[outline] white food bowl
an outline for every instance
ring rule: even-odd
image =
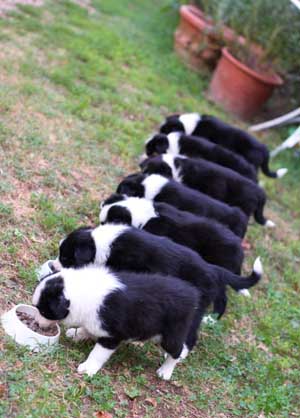
[[[48,336],[40,334],[32,330],[24,323],[19,319],[16,312],[23,312],[28,314],[34,317],[38,309],[29,305],[22,304],[18,304],[10,310],[4,314],[3,314],[1,318],[3,327],[6,333],[10,336],[19,344],[24,345],[28,347],[32,350],[37,351],[43,346],[47,346],[55,344],[58,342],[60,335],[60,327],[56,323],[57,329],[57,334],[53,336]]]
[[[43,264],[41,265],[39,269],[36,270],[38,280],[41,281],[41,280],[49,275],[54,273],[55,271],[51,267],[51,263],[52,263],[56,260],[48,260]]]

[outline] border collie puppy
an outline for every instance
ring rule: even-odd
[[[123,195],[114,194],[102,203],[99,217],[101,224],[110,223],[115,223],[128,224],[156,235],[165,236],[180,244],[188,247],[195,251],[200,255],[209,263],[218,265],[227,269],[237,274],[240,274],[244,255],[241,243],[241,239],[223,225],[207,217],[199,217],[187,212],[179,210],[172,206],[165,203],[159,203],[148,200],[144,198],[131,197],[127,198]]]
[[[91,376],[98,372],[123,340],[143,341],[154,337],[159,338],[161,346],[167,355],[165,362],[157,371],[158,375],[164,379],[169,380],[178,361],[187,355],[185,342],[195,314],[198,309],[197,302],[199,298],[194,287],[180,279],[151,274],[139,274],[127,272],[113,273],[105,268],[96,268],[91,266],[80,269],[65,269],[42,280],[37,286],[33,295],[33,303],[39,311],[36,318],[41,326],[47,326],[54,322],[60,321],[66,325],[76,327],[67,330],[66,335],[76,341],[92,338],[97,341],[87,360],[79,365],[78,373],[86,373]]]
[[[213,302],[214,312],[220,318],[225,311],[227,302],[226,293],[226,286],[228,285],[237,291],[254,286],[261,279],[262,267],[259,258],[255,261],[252,273],[247,277],[241,277],[221,267],[207,263],[195,252],[164,237],[160,237],[126,225],[112,224],[107,224],[93,228],[80,228],[70,233],[60,244],[57,267],[70,267],[79,268],[89,264],[108,267],[115,271],[131,271],[139,273],[158,273],[180,278],[194,285],[200,292],[199,306],[200,310],[195,317],[187,338],[186,344],[189,350],[193,348],[197,339],[197,331],[202,320],[203,313]]]
[[[149,200],[153,200],[156,202],[163,202],[174,206],[178,209],[190,212],[196,215],[212,218],[225,225],[233,231],[239,237],[243,238],[246,232],[248,220],[245,214],[238,208],[231,207],[226,204],[198,191],[194,190],[175,181],[160,175],[155,174],[148,176],[141,173],[130,175],[121,181],[117,189],[117,193],[135,197],[144,197]]]
[[[146,160],[140,164],[143,173],[148,174],[159,174],[173,179],[189,187],[206,194],[229,205],[238,207],[249,217],[253,214],[257,223],[270,227],[274,227],[274,223],[264,217],[263,212],[264,206],[266,202],[266,195],[263,189],[254,182],[227,168],[201,159],[195,159],[167,154],[163,154]]]
[[[182,155],[193,158],[202,158],[229,168],[254,181],[257,182],[257,173],[255,167],[241,156],[231,151],[204,138],[185,134],[180,132],[172,132],[169,134],[157,134],[147,140],[145,148],[147,156],[153,156],[166,153],[176,155]]]
[[[217,144],[229,149],[234,152],[241,155],[250,163],[254,165],[256,169],[260,168],[265,175],[274,178],[281,178],[289,171],[285,168],[279,169],[275,172],[269,170],[269,151],[266,145],[262,144],[254,137],[248,133],[238,128],[232,126],[211,115],[201,115],[198,113],[188,113],[186,114],[177,114],[167,117],[160,129],[161,133],[169,134],[171,132],[182,132],[188,135],[194,135],[204,137]]]

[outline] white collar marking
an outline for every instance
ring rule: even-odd
[[[92,233],[92,236],[94,239],[96,247],[96,252],[95,263],[100,266],[105,264],[110,255],[111,246],[114,241],[123,233],[130,228],[130,226],[117,224],[108,224],[104,225],[101,225],[95,228]]]
[[[64,280],[64,296],[70,301],[69,314],[62,322],[67,326],[83,327],[92,335],[98,337],[110,335],[102,327],[99,317],[99,310],[105,299],[109,294],[116,290],[125,288],[125,285],[119,282],[118,278],[105,267],[88,266],[80,269],[63,269],[61,273]]]
[[[167,184],[169,180],[166,178],[160,175],[156,174],[153,174],[145,178],[142,183],[145,189],[144,197],[148,200],[153,200],[160,192],[163,187]]]
[[[102,208],[100,215],[100,222],[105,222],[107,218],[108,210],[113,206],[119,206],[127,208],[130,211],[132,219],[132,225],[137,228],[143,228],[146,223],[152,218],[157,217],[152,201],[142,198],[134,197],[130,197],[125,200],[113,203],[114,204],[106,205]]]
[[[181,136],[181,133],[179,132],[171,132],[173,133],[168,134],[168,138],[169,146],[167,150],[167,153],[175,155],[179,155],[180,153],[179,140]]]
[[[179,121],[184,125],[185,132],[187,135],[191,135],[194,131],[196,127],[198,122],[201,120],[201,116],[197,113],[186,113],[188,114],[183,114],[179,117]]]
[[[173,156],[175,155],[167,154],[163,154],[162,157],[163,161],[168,164],[172,171],[172,176],[175,181],[181,182],[182,178],[180,174],[181,174],[181,172],[180,168],[176,168],[174,160],[174,159],[178,157]]]

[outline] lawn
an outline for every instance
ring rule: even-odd
[[[29,302],[36,282],[35,269],[47,259],[56,256],[60,239],[78,225],[98,223],[99,201],[110,194],[124,175],[137,170],[138,156],[142,153],[144,140],[157,128],[167,114],[180,111],[196,111],[218,115],[233,123],[230,115],[224,114],[206,99],[208,77],[195,75],[183,66],[172,50],[172,36],[178,19],[172,1],[119,0],[94,0],[92,13],[68,1],[49,1],[41,8],[23,7],[6,19],[0,20],[0,253],[0,308],[2,314],[16,303]],[[247,236],[251,248],[246,252],[245,272],[249,272],[253,261],[260,254],[265,272],[262,282],[253,290],[251,299],[245,299],[231,292],[227,315],[214,326],[203,326],[197,347],[186,360],[176,368],[172,382],[158,380],[155,371],[163,357],[154,344],[123,345],[103,369],[91,378],[78,375],[75,369],[91,349],[91,343],[75,344],[63,337],[56,349],[34,354],[16,345],[1,331],[0,349],[0,417],[105,417],[104,411],[115,417],[154,417],[158,418],[201,417],[223,418],[230,417],[300,417],[300,311],[299,302],[300,280],[300,163],[291,150],[280,155],[271,163],[274,168],[287,166],[290,174],[278,181],[261,177],[269,198],[266,213],[278,226],[273,230],[266,230],[251,222]],[[283,130],[259,135],[273,149],[287,133]]]

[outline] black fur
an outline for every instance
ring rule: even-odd
[[[233,152],[202,137],[187,135],[181,133],[178,143],[179,147],[179,154],[194,158],[202,158],[229,168],[254,181],[257,182],[257,172],[253,165],[251,164],[240,155]],[[156,134],[146,145],[146,154],[149,156],[166,153],[169,146],[169,140],[166,134]]]
[[[183,348],[183,344],[187,339],[188,333],[191,328],[196,312],[201,312],[201,307],[197,306],[199,298],[198,292],[187,283],[177,278],[150,274],[137,274],[129,272],[120,272],[116,274],[119,281],[125,285],[127,289],[112,292],[104,301],[99,313],[101,320],[105,325],[105,329],[111,337],[100,340],[101,344],[109,348],[115,348],[120,342],[131,339],[143,341],[158,335],[162,336],[161,347],[174,358],[178,358]],[[108,346],[109,339],[115,341],[115,346]],[[205,314],[203,309],[201,317]]]
[[[42,316],[50,320],[63,320],[68,315],[69,311],[70,301],[66,299],[63,292],[64,286],[62,277],[59,276],[54,278],[49,281],[47,280],[44,288],[41,294],[38,302],[36,306],[40,312]]]
[[[219,307],[213,311],[221,317],[226,309],[226,284],[237,290],[254,286],[261,277],[254,272],[248,277],[241,277],[232,273],[225,269],[205,262],[197,253],[164,237],[159,237],[142,230],[129,227],[110,243],[110,250],[105,265],[115,271],[132,271],[142,273],[159,273],[180,278],[187,281],[196,287],[200,292],[199,306],[201,306],[201,312],[194,318],[195,325],[192,329],[187,339],[187,345],[190,350],[196,341],[196,333],[198,326],[201,321],[203,312],[212,303]],[[78,232],[73,231],[71,240],[66,237],[59,251],[59,261],[64,260],[69,256],[67,263],[69,267],[71,260],[75,260],[74,268],[79,268],[87,264],[81,263],[80,251],[86,253],[91,243],[87,240],[81,241],[82,229]],[[91,235],[92,231],[87,228],[87,232]],[[80,253],[78,258],[73,255]],[[225,301],[220,305],[220,300]],[[98,248],[96,241],[94,245]],[[94,263],[95,259],[89,262]]]
[[[96,248],[94,240],[91,236],[91,231],[94,229],[90,227],[82,227],[77,229],[69,234],[67,240],[63,240],[60,245],[59,261],[65,268],[69,268],[75,265],[81,265],[79,266],[87,265],[92,262],[95,258],[96,254]]]
[[[231,207],[226,204],[214,199],[207,195],[183,185],[170,179],[168,182],[154,198],[154,202],[164,202],[174,206],[179,209],[190,212],[196,215],[205,216],[214,219],[230,228],[237,236],[243,238],[246,232],[248,220],[245,214],[239,208]],[[143,182],[147,176],[144,174],[134,174],[125,178],[119,185],[117,189],[117,193],[124,194],[130,196],[145,197],[145,190]]]
[[[209,218],[196,216],[188,212],[179,210],[170,204],[153,202],[153,206],[157,216],[150,218],[146,224],[142,226],[142,229],[153,234],[167,237],[180,244],[190,248],[195,251],[200,255],[209,263],[218,265],[227,269],[237,274],[240,274],[244,255],[240,239],[231,231],[223,225]],[[108,209],[107,216],[104,223],[125,223],[132,226],[132,215],[129,209],[126,207],[118,205],[118,201],[123,200],[123,196],[120,196],[119,200],[112,206]],[[104,201],[103,209],[107,203]]]
[[[208,139],[214,143],[229,149],[245,158],[250,163],[254,165],[256,169],[261,168],[263,173],[269,177],[276,178],[277,174],[269,169],[269,151],[266,145],[259,142],[256,138],[245,131],[230,125],[211,115],[201,115],[201,119],[192,133],[192,135],[200,136]],[[167,134],[174,131],[185,132],[183,124],[179,120],[180,115],[177,114],[167,117],[165,123],[160,127],[160,132]]]
[[[253,214],[258,223],[265,225],[267,221],[263,215],[263,209],[266,202],[266,195],[263,189],[255,183],[232,170],[202,159],[183,158],[178,156],[174,158],[175,167],[179,170],[179,175],[182,183],[187,186],[208,195],[229,205],[239,207],[249,217]],[[167,167],[170,169],[169,165],[163,161],[163,156],[156,156],[146,160],[140,165],[145,174],[157,174],[166,175]]]

